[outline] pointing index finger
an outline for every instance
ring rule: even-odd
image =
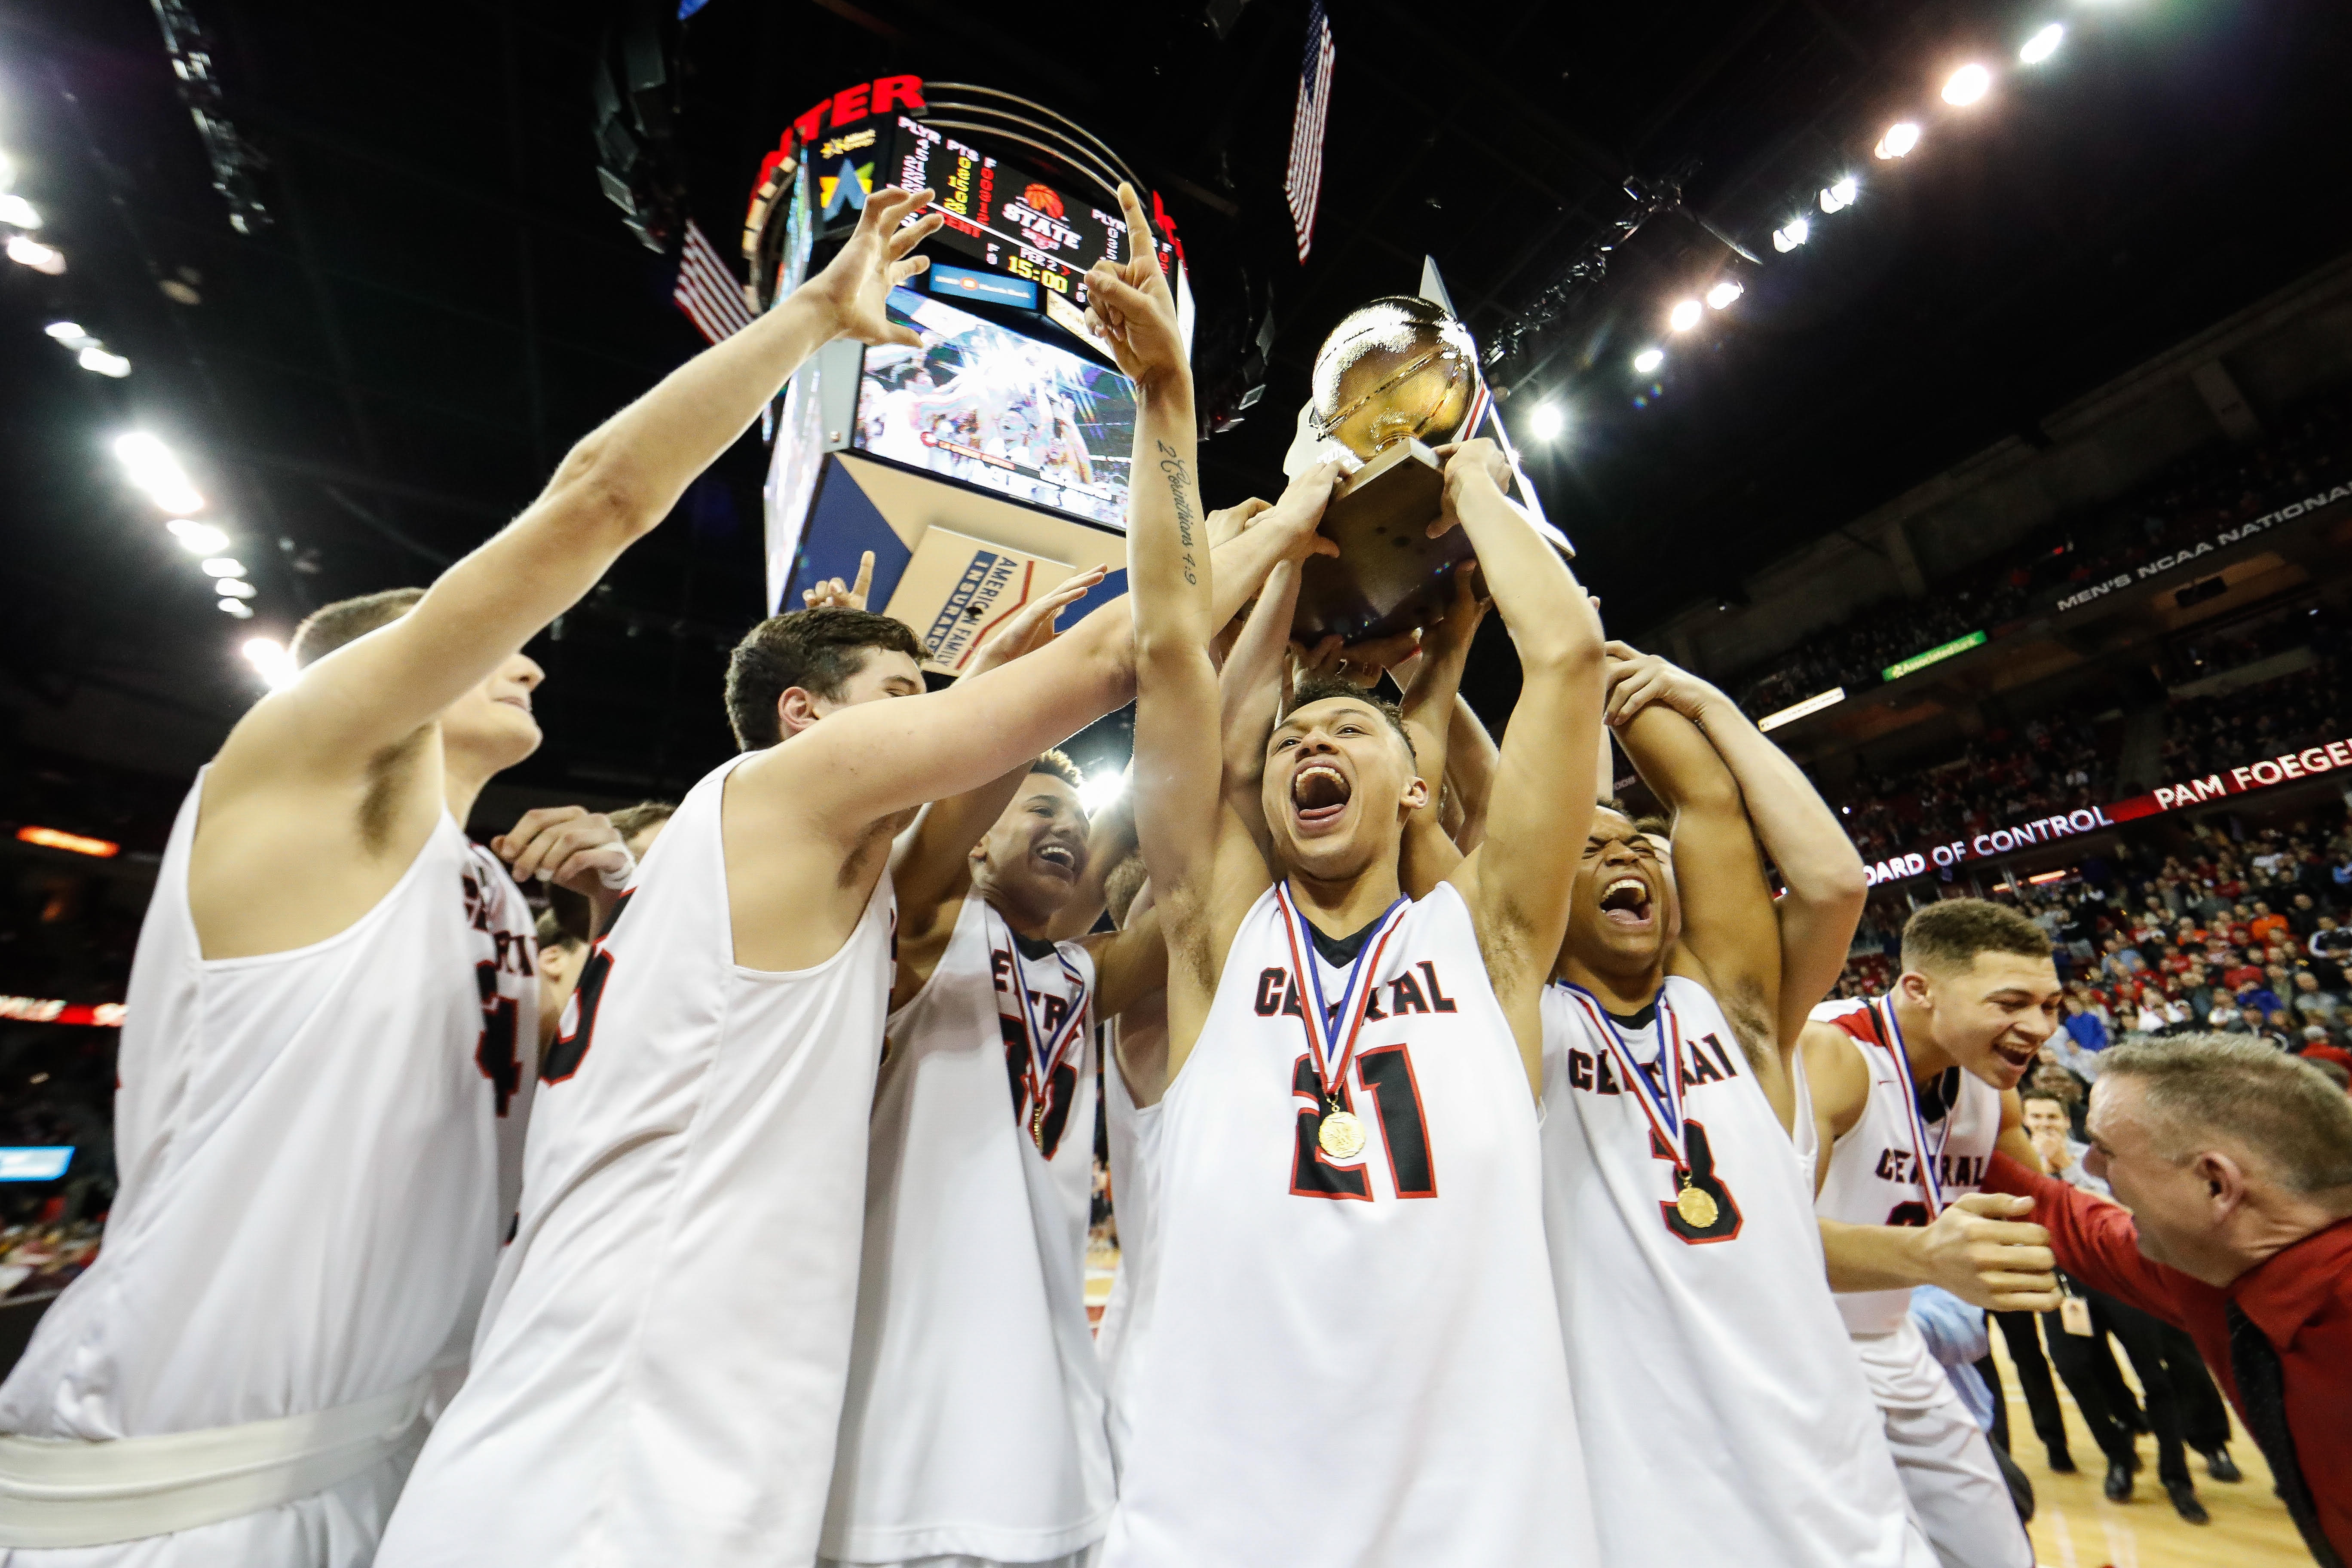
[[[1148,258],[1156,270],[1160,268],[1155,236],[1139,198],[1131,184],[1122,182],[1118,188],[1118,195],[1129,232],[1130,262]]]

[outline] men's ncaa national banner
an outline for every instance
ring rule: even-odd
[[[2231,545],[2352,496],[2352,484],[2336,483],[2281,507],[2263,513],[2243,525],[2220,529],[2213,536],[2095,582],[2067,587],[2052,607],[2060,615],[2079,608],[2134,584],[2168,574],[2218,550]]]
[[[2352,739],[2333,741],[2177,784],[2162,785],[2148,794],[2105,805],[2084,807],[1989,830],[1968,838],[1936,844],[1924,850],[1891,856],[1867,866],[1867,878],[1874,886],[2077,837],[2179,808],[2197,805],[2339,770],[2352,770]]]

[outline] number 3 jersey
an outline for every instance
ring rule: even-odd
[[[1544,994],[1543,1182],[1546,1230],[1579,1426],[1584,1434],[1602,1557],[1613,1568],[1675,1568],[1735,1563],[1758,1568],[1933,1564],[1907,1521],[1903,1491],[1871,1398],[1832,1300],[1805,1173],[1713,996],[1691,979],[1668,977],[1656,1005],[1630,1019],[1605,1015],[1591,994],[1556,984]],[[1627,1056],[1662,1093],[1662,1045],[1680,1047],[1680,1106],[1688,1184],[1625,1072]],[[1685,1184],[1706,1197],[1675,1203]]]
[[[1907,1062],[1899,1055],[1899,1035],[1887,1033],[1886,1005],[1881,1001],[1837,1000],[1815,1006],[1811,1019],[1839,1028],[1852,1038],[1870,1074],[1869,1094],[1860,1117],[1832,1145],[1814,1207],[1821,1217],[1859,1226],[1927,1225],[1931,1219],[1917,1165],[1920,1159],[1932,1160],[1942,1203],[1979,1190],[2000,1128],[2001,1091],[1956,1066],[1922,1090],[1909,1081]],[[1907,1320],[1910,1291],[1906,1289],[1841,1294],[1834,1299],[1850,1331],[1858,1335],[1895,1332]],[[1810,1094],[1800,1093],[1799,1120],[1811,1123]],[[1916,1129],[1910,1114],[1915,1102],[1919,1116]]]
[[[1335,1084],[1319,1086],[1292,958],[1326,962],[1293,934],[1271,889],[1240,924],[1198,1043],[1160,1103],[1157,1139],[1142,1150],[1153,1206],[1151,1300],[1136,1302],[1118,1370],[1130,1427],[1121,1451],[1120,1502],[1102,1559],[1105,1568],[1190,1568],[1280,1562],[1288,1568],[1488,1568],[1599,1562],[1543,1245],[1536,1109],[1515,1039],[1491,989],[1467,907],[1444,885],[1405,910],[1360,973],[1370,990],[1351,1061]],[[1318,1139],[1326,1094],[1361,1123],[1356,1138]],[[1323,991],[1341,995],[1347,966],[1325,966]]]
[[[944,1557],[1026,1563],[1066,1555],[1101,1539],[1114,1498],[1101,1375],[1084,1302],[1084,1267],[1091,1195],[1096,1074],[1091,1011],[1093,961],[1079,943],[1024,943],[978,893],[968,894],[933,973],[891,1020],[872,1117],[857,1318],[822,1556],[866,1564]]]

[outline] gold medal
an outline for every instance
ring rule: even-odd
[[[1330,1110],[1325,1113],[1318,1127],[1318,1141],[1323,1152],[1333,1159],[1343,1160],[1352,1159],[1364,1149],[1368,1138],[1362,1121],[1351,1112],[1344,1110]]]
[[[1715,1199],[1708,1194],[1694,1186],[1685,1185],[1678,1194],[1675,1203],[1677,1213],[1684,1221],[1694,1228],[1703,1230],[1712,1227],[1719,1218],[1719,1208]]]

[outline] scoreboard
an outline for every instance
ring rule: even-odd
[[[887,181],[908,189],[932,188],[938,195],[932,208],[945,219],[940,241],[983,266],[1030,281],[1083,306],[1085,272],[1101,258],[1123,259],[1128,256],[1127,226],[1121,214],[1078,192],[1072,182],[1058,182],[909,116],[901,115],[893,128],[895,155]],[[1162,265],[1172,272],[1176,251],[1167,241],[1160,240]]]

